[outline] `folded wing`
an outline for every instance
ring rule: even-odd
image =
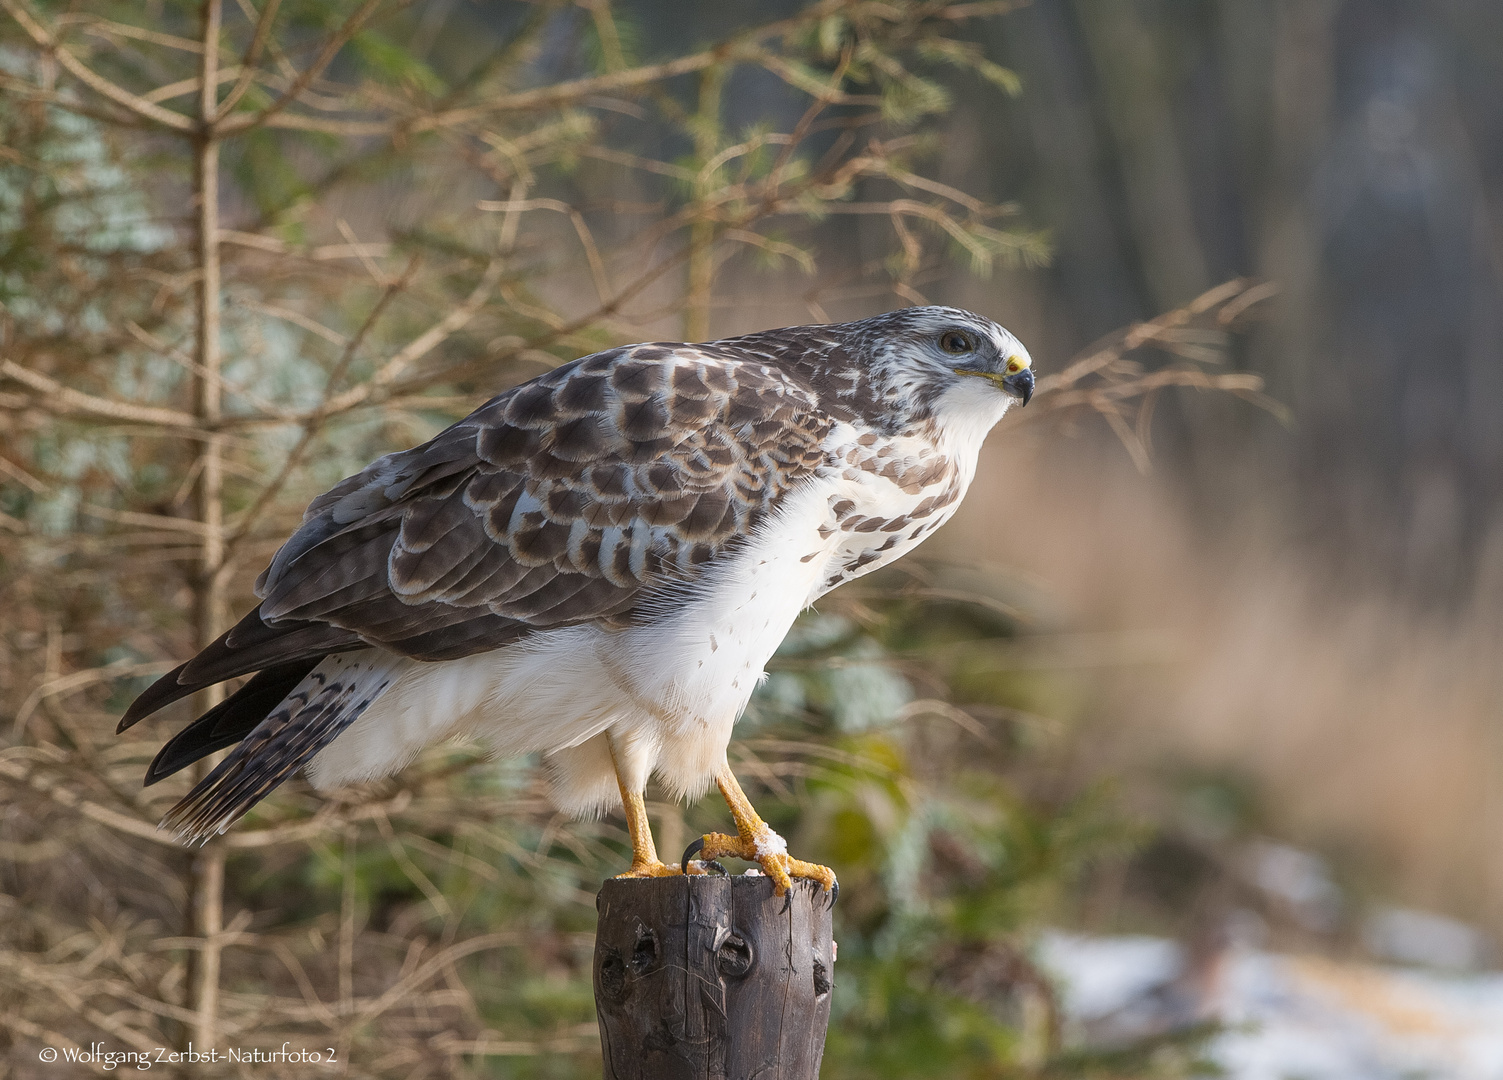
[[[266,673],[184,730],[163,751],[149,773],[152,781],[254,732],[277,701],[325,656],[373,646],[404,656],[436,663],[502,647],[541,629],[586,622],[625,623],[638,616],[644,600],[665,583],[694,580],[705,565],[750,532],[789,489],[824,464],[823,441],[831,425],[810,388],[777,368],[718,346],[644,345],[587,356],[506,392],[421,446],[384,457],[312,501],[301,524],[256,583],[261,603],[226,634],[142,693],[121,720],[120,731],[169,703],[215,683],[254,672]]]

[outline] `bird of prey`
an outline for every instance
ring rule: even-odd
[[[223,747],[235,747],[163,820],[189,842],[220,833],[301,766],[319,790],[394,773],[432,742],[471,735],[502,756],[542,753],[558,807],[584,815],[623,804],[633,849],[629,877],[702,870],[703,862],[728,856],[757,862],[783,895],[794,877],[837,886],[831,870],[793,858],[747,800],[726,762],[731,730],[796,615],[827,591],[901,557],[949,519],[971,483],[983,438],[1014,402],[1027,404],[1035,384],[1029,354],[1007,329],[968,311],[926,305],[849,323],[782,328],[700,344],[652,342],[586,355],[498,395],[423,445],[385,456],[315,499],[255,585],[260,604],[220,638],[147,689],[127,710],[119,730],[202,688],[254,672],[245,685],[174,735],[147,769],[148,785]],[[707,834],[674,866],[657,858],[642,793],[653,775],[676,797],[695,797],[713,781],[728,801],[737,834]]]

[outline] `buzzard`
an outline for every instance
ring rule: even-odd
[[[832,870],[795,859],[753,809],[726,763],[731,729],[797,614],[829,590],[899,558],[946,522],[968,490],[984,436],[1015,401],[1026,405],[1035,386],[1028,353],[1007,329],[968,311],[926,305],[849,323],[783,328],[700,344],[652,342],[586,355],[499,395],[421,446],[385,456],[315,499],[255,585],[260,604],[216,641],[141,693],[119,723],[122,731],[168,704],[221,681],[252,674],[244,686],[171,737],[146,771],[148,785],[223,747],[235,747],[163,820],[188,842],[221,833],[301,765],[317,789],[390,775],[432,742],[459,735],[475,736],[501,756],[542,753],[558,806],[582,815],[623,804],[634,850],[628,877],[693,872],[720,855],[756,861],[784,894],[795,876],[837,887]],[[737,833],[705,835],[673,867],[658,860],[642,796],[651,775],[677,797],[695,796],[714,781],[728,802]]]

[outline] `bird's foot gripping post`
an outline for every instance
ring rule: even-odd
[[[814,882],[796,881],[785,900],[776,896],[770,876],[677,875],[642,879],[617,878],[606,881],[597,899],[598,927],[594,958],[594,985],[606,1080],[817,1080],[829,1018],[835,954],[830,908]]]
[[[647,814],[644,796],[640,790],[636,790],[623,779],[618,763],[616,770],[619,790],[622,800],[632,847],[632,861],[629,869],[616,877],[625,879],[667,877],[682,874],[688,875],[706,873],[702,865],[685,859],[680,867],[665,864],[658,857]],[[613,762],[615,758],[615,749],[612,745]]]
[[[730,809],[737,828],[737,836],[712,832],[691,843],[683,856],[681,864],[686,874],[697,864],[690,859],[702,860],[698,865],[716,865],[711,862],[723,856],[756,862],[774,885],[775,895],[787,896],[795,878],[814,881],[823,888],[828,904],[832,907],[840,890],[836,877],[831,868],[791,857],[782,838],[760,818],[729,769],[725,767],[717,776],[716,781]]]

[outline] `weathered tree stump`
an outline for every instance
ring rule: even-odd
[[[594,958],[594,988],[601,1033],[605,1080],[817,1080],[829,1019],[834,953],[828,897],[816,883],[795,881],[790,903],[774,895],[770,878],[714,875],[606,881],[597,898],[598,930]]]

